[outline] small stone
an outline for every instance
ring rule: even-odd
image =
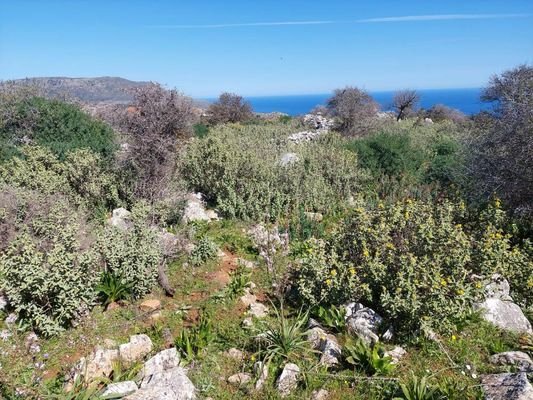
[[[123,382],[112,383],[108,385],[102,395],[104,397],[114,395],[113,398],[120,396],[126,396],[135,392],[139,389],[134,381],[125,381]]]
[[[240,301],[247,307],[257,302],[257,297],[249,292],[248,290],[244,295],[240,297]]]
[[[108,304],[106,308],[106,311],[111,311],[120,308],[120,305],[116,302],[112,302]]]
[[[324,389],[319,389],[321,390],[314,390],[311,395],[311,400],[325,400],[328,398],[329,394],[329,392],[328,391]]]
[[[235,348],[231,348],[224,354],[230,358],[231,358],[238,361],[242,361],[244,358],[244,353],[240,350]]]
[[[334,335],[327,335],[325,341],[322,355],[319,363],[329,366],[339,365],[341,358],[341,352],[342,354],[341,348],[336,339]]]
[[[161,308],[161,301],[157,299],[150,299],[142,302],[139,306],[140,310],[144,312],[152,312],[157,310]]]
[[[231,385],[239,386],[243,385],[247,383],[251,380],[251,375],[247,373],[238,373],[231,376],[227,379],[228,383],[233,384]]]
[[[253,326],[253,321],[252,317],[246,317],[242,322],[242,326],[248,328]]]
[[[252,303],[254,304],[250,304],[249,314],[258,319],[266,317],[268,312],[268,308],[264,305],[261,303]]]
[[[162,316],[162,313],[159,311],[152,313],[149,318],[150,322],[152,325],[157,323],[157,322],[161,320]]]
[[[144,334],[130,336],[130,342],[119,345],[120,360],[127,366],[129,366],[138,361],[139,361],[152,351],[153,345],[151,340],[148,336]]]
[[[256,266],[253,262],[242,258],[238,258],[236,261],[238,266],[239,265],[243,266],[246,268],[250,269],[254,269]]]
[[[398,364],[401,358],[407,353],[405,349],[399,346],[397,346],[393,349],[385,352],[384,355],[387,356],[391,357],[392,359],[391,363],[394,364]]]
[[[506,352],[495,354],[490,357],[490,362],[497,365],[506,365],[515,366],[519,372],[533,372],[533,362],[527,353],[519,351],[510,351]]]
[[[484,392],[486,400],[533,400],[533,387],[528,381],[526,373],[522,372],[516,374],[508,373],[488,375],[481,376],[481,385]]]
[[[380,327],[383,322],[383,318],[373,310],[358,303],[350,303],[344,306],[346,311],[345,318],[348,332],[357,336],[367,343],[374,343],[379,341],[378,332]]]
[[[291,363],[287,363],[284,368],[279,378],[278,378],[276,387],[281,396],[282,397],[286,397],[297,387],[300,371],[299,367],[295,364]]]

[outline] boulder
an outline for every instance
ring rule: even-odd
[[[516,374],[508,373],[488,375],[481,376],[481,380],[482,388],[485,394],[485,400],[533,400],[533,388],[528,381],[526,374],[522,372]]]
[[[532,334],[533,332],[531,324],[525,316],[519,306],[511,301],[505,301],[498,298],[487,298],[484,302],[475,304],[474,308],[480,310],[484,319],[492,323],[502,329],[512,331],[519,333],[525,333]]]
[[[518,371],[523,372],[533,372],[533,362],[527,353],[519,351],[510,351],[506,352],[495,354],[490,357],[490,362],[497,365],[505,365],[512,366],[516,367]]]
[[[122,207],[112,210],[112,217],[107,220],[108,224],[122,230],[126,230],[132,227],[133,223],[131,220],[131,212]]]
[[[297,387],[300,371],[299,367],[295,364],[291,363],[287,363],[284,367],[282,372],[277,381],[276,387],[281,396],[282,397],[286,397]]]
[[[240,386],[245,384],[249,382],[252,378],[250,374],[246,373],[238,373],[231,376],[227,379],[228,383],[229,383],[236,386]]]
[[[125,381],[123,382],[112,383],[107,386],[105,390],[102,394],[102,397],[107,398],[114,398],[123,397],[136,392],[138,388],[135,382],[131,381]]]
[[[383,318],[373,310],[358,303],[350,303],[344,306],[346,312],[345,316],[346,324],[349,333],[357,336],[367,343],[374,343],[379,341],[378,331],[383,322]]]
[[[97,346],[90,355],[86,357],[82,357],[74,369],[72,382],[78,376],[82,377],[84,381],[88,383],[100,378],[109,377],[113,371],[113,365],[119,361],[119,352],[115,349],[105,349]]]
[[[186,199],[187,201],[183,214],[182,219],[182,223],[187,223],[193,221],[209,221],[213,219],[218,219],[218,215],[213,211],[209,212],[206,209],[202,200],[203,195],[200,192],[195,194],[189,194]]]
[[[193,384],[187,376],[185,370],[180,367],[176,367],[155,374],[144,379],[139,390],[132,394],[124,398],[124,400],[196,400],[196,390]]]
[[[146,334],[136,335],[130,336],[130,340],[128,343],[122,344],[119,347],[120,361],[126,366],[130,366],[136,362],[141,360],[148,354],[152,351],[153,345],[151,340]]]
[[[181,359],[177,349],[174,347],[162,351],[158,353],[145,362],[137,377],[137,379],[141,381],[141,384],[150,379],[154,375],[180,366]]]

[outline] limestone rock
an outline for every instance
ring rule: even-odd
[[[391,363],[394,364],[398,364],[401,358],[407,353],[405,349],[400,346],[396,346],[394,349],[385,352],[384,355],[387,356],[391,357],[392,359]]]
[[[300,371],[299,367],[295,364],[291,363],[287,363],[277,381],[276,387],[282,397],[286,397],[297,387]]]
[[[279,165],[283,167],[289,166],[294,164],[298,162],[299,158],[297,154],[295,153],[286,153],[281,156],[281,157],[279,161]]]
[[[317,222],[321,222],[323,219],[323,214],[319,213],[311,212],[305,212],[304,214],[308,220]]]
[[[340,363],[342,350],[335,336],[328,334],[325,340],[321,358],[320,363],[330,366],[338,365]]]
[[[506,301],[496,298],[488,298],[483,302],[475,305],[475,308],[481,310],[483,318],[504,330],[508,330],[520,333],[527,333],[532,334],[533,332],[531,324],[525,316],[519,306],[510,301]]]
[[[139,389],[134,381],[125,381],[123,382],[112,383],[108,385],[103,393],[102,392],[102,397],[105,397],[113,395],[113,398],[121,396],[121,397],[126,396],[135,392]]]
[[[346,311],[345,318],[348,332],[357,336],[367,343],[374,343],[379,341],[378,331],[383,322],[382,317],[373,310],[358,303],[350,303],[344,306]]]
[[[152,351],[153,345],[151,340],[148,336],[144,334],[130,336],[130,342],[119,345],[119,350],[120,358],[122,363],[127,366],[131,365],[136,362],[141,360],[148,354]]]
[[[155,374],[146,379],[144,379],[139,390],[132,394],[124,398],[124,400],[196,400],[196,391],[194,385],[187,376],[185,370],[180,367],[176,367]]]
[[[252,294],[247,290],[244,295],[240,297],[240,301],[247,307],[257,302],[257,298],[256,296]]]
[[[180,366],[180,356],[176,348],[174,347],[162,351],[158,353],[145,362],[137,377],[137,379],[142,381],[149,380],[151,376]]]
[[[499,299],[505,301],[511,301],[513,300],[510,295],[510,286],[508,281],[504,277],[499,274],[494,274],[491,278],[491,282],[485,286],[485,294],[486,298],[494,298]]]
[[[77,376],[82,376],[85,382],[90,382],[103,377],[109,377],[113,371],[113,365],[119,361],[119,352],[115,349],[104,349],[98,346],[89,356],[81,358],[78,364],[75,368],[74,374],[74,378]]]
[[[485,400],[533,400],[533,387],[528,381],[526,374],[522,372],[516,374],[508,373],[489,375],[485,375],[481,377],[482,388],[485,394]]]
[[[329,394],[329,392],[328,391],[324,389],[319,389],[321,390],[314,390],[311,395],[311,400],[325,400],[328,398]]]
[[[112,213],[112,217],[107,221],[109,225],[114,226],[122,230],[127,230],[133,226],[131,219],[131,212],[122,207],[120,208],[114,209]]]
[[[251,380],[251,375],[247,373],[238,373],[231,376],[227,379],[228,383],[233,384],[231,385],[239,386],[243,385],[247,383]]]
[[[506,352],[495,354],[490,357],[490,362],[497,365],[508,365],[516,367],[518,371],[523,372],[533,372],[533,362],[527,353],[519,351],[509,351]]]
[[[244,358],[244,353],[240,350],[236,348],[231,348],[224,354],[227,356],[237,361],[242,361]]]
[[[246,317],[242,322],[242,326],[246,328],[249,328],[253,326],[253,321],[252,317]]]
[[[161,308],[161,304],[160,300],[156,299],[150,299],[142,302],[139,307],[141,311],[146,312],[152,312],[157,310]]]
[[[248,313],[254,317],[260,319],[266,317],[268,312],[268,309],[264,304],[260,303],[252,303],[254,304],[250,304]]]
[[[215,211],[210,211],[206,210],[205,206],[202,200],[202,196],[201,192],[196,194],[189,194],[187,197],[187,203],[184,210],[182,218],[182,223],[187,223],[193,221],[202,221],[200,220],[208,221],[219,218]]]

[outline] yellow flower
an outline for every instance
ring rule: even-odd
[[[406,200],[407,205],[408,204],[412,204],[413,203],[412,198],[411,200],[410,198]]]
[[[331,286],[332,282],[331,279],[328,279],[325,281],[328,286]]]
[[[251,357],[251,361],[255,361],[256,359],[255,355],[252,355]]]
[[[475,285],[477,289],[478,287],[478,289],[482,287],[482,284],[479,282],[478,281]]]
[[[465,290],[460,289],[458,291],[457,289],[457,294],[461,296],[462,294],[463,296],[465,292],[463,291]]]
[[[387,243],[386,244],[386,248],[390,249],[394,249],[395,248],[393,244],[394,243],[389,242]]]
[[[501,206],[501,200],[497,198],[496,198],[494,202],[494,206],[497,208],[500,208]]]
[[[458,229],[461,229],[462,228],[462,224],[457,224],[454,226]]]
[[[451,336],[452,341],[456,341],[457,339],[458,338],[454,335]]]
[[[334,269],[333,268],[330,272],[331,277],[332,276],[336,276],[337,275],[337,271]]]
[[[355,275],[356,272],[354,268],[350,268],[349,271],[351,275]]]
[[[441,279],[440,283],[441,283],[442,286],[447,286],[447,281],[445,279]]]
[[[461,203],[459,205],[460,210],[465,210],[466,206],[465,208],[465,203],[461,201]]]
[[[364,249],[363,252],[363,256],[365,257],[369,257],[370,254],[368,250],[366,249]]]
[[[410,214],[407,210],[404,214],[404,218],[407,219],[409,219]]]
[[[385,208],[384,207],[384,206],[383,202],[379,202],[378,204],[378,208],[381,209]]]

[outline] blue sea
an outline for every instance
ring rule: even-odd
[[[420,106],[427,109],[436,104],[443,104],[449,107],[457,109],[468,115],[475,114],[479,112],[491,108],[490,104],[484,103],[480,101],[480,97],[481,89],[473,88],[466,89],[437,89],[417,90],[421,97]],[[314,94],[312,95],[295,95],[279,96],[247,97],[246,99],[252,104],[254,111],[263,113],[274,112],[282,112],[293,116],[307,113],[318,105],[323,105],[332,94]],[[383,110],[390,110],[394,91],[384,91],[382,92],[369,92],[372,96],[381,106]]]

